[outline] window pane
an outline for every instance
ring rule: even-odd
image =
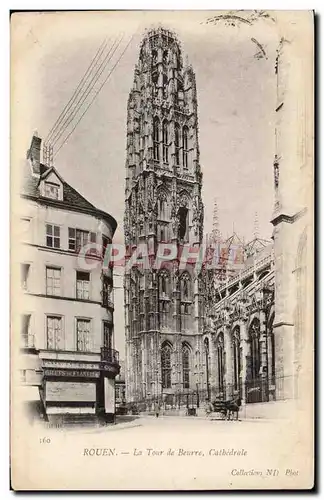
[[[48,247],[52,247],[53,245],[53,241],[51,236],[47,236],[46,240],[46,244]]]
[[[91,350],[90,339],[90,320],[77,320],[77,350],[82,351],[89,351]]]
[[[60,234],[60,227],[58,226],[54,226],[54,236],[58,236],[59,238]]]
[[[90,279],[90,273],[88,272],[77,271],[77,280],[85,281],[89,281]]]
[[[47,224],[46,227],[46,232],[48,235],[52,235],[53,234],[52,231],[52,225]]]
[[[62,317],[52,317],[48,316],[47,319],[47,347],[50,349],[63,349],[62,326]]]
[[[54,248],[60,248],[60,239],[58,237],[54,237]]]

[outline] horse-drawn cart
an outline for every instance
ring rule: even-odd
[[[210,411],[206,413],[209,416],[213,416],[214,413],[220,415],[221,419],[234,420],[234,416],[236,416],[236,420],[238,420],[238,416],[239,410],[241,406],[241,398],[237,398],[230,400],[215,400],[211,405]]]

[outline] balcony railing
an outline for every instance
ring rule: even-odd
[[[106,347],[102,347],[101,350],[101,360],[106,362],[115,364],[119,364],[119,351]]]
[[[109,293],[103,292],[102,297],[102,306],[106,308],[114,309],[114,304],[112,300],[111,299],[111,295]]]

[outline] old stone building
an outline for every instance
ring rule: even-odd
[[[265,245],[266,241],[256,238],[244,247],[244,258],[237,268],[228,260],[222,267],[222,273],[216,271],[217,281],[206,278],[206,321],[204,342],[206,361],[206,381],[211,399],[230,398],[240,394],[243,401],[245,415],[276,417],[290,414],[296,408],[310,415],[307,399],[312,405],[313,343],[313,275],[312,270],[313,236],[313,98],[312,35],[308,33],[301,48],[298,27],[298,12],[295,21],[284,28],[279,45],[274,70],[276,82],[274,161],[274,184],[275,202],[272,220],[273,229],[273,243]]]
[[[314,212],[314,80],[313,13],[309,11],[309,21],[301,38],[299,24],[302,12],[295,12],[290,23],[283,26],[275,66],[276,88],[276,99],[275,108],[276,116],[274,170],[275,205],[272,221],[274,228],[275,288],[275,319],[273,327],[278,346],[277,355],[279,359],[277,375],[290,381],[288,394],[307,411],[306,400],[312,401],[313,374],[314,318],[313,314],[314,290],[313,258],[314,252]]]
[[[284,381],[279,381],[276,377],[275,342],[273,330],[274,314],[274,268],[273,245],[270,243],[245,259],[239,271],[229,279],[215,285],[213,281],[209,280],[205,291],[206,303],[206,313],[204,335],[204,349],[206,361],[206,369],[205,373],[209,399],[229,399],[241,396],[243,403],[262,403],[272,401],[276,398],[276,384],[281,384],[281,391],[284,385]]]
[[[159,243],[171,243],[178,249],[186,245],[193,247],[201,243],[203,235],[203,206],[201,198],[202,177],[199,160],[197,105],[195,78],[192,66],[184,64],[179,42],[173,32],[160,28],[148,32],[142,41],[138,62],[135,69],[134,82],[128,101],[125,212],[124,228],[126,245],[129,254],[142,244],[147,245],[149,257],[155,256]],[[126,268],[125,281],[126,375],[127,399],[139,401],[159,398],[173,405],[177,395],[203,384],[202,359],[202,307],[197,274],[189,267],[181,271],[177,259],[157,270],[152,265]]]
[[[241,396],[246,415],[275,417],[291,411],[293,405],[312,397],[312,380],[313,310],[312,260],[313,250],[313,104],[312,99],[313,79],[311,34],[307,37],[307,44],[301,48],[297,22],[283,29],[274,69],[274,79],[277,83],[277,99],[274,105],[276,120],[274,135],[274,182],[275,204],[271,222],[274,228],[271,242],[257,237],[246,243],[235,233],[223,242],[216,225],[212,234],[206,237],[205,244],[218,248],[217,266],[211,270],[203,266],[199,273],[191,269],[179,272],[177,258],[171,268],[153,269],[128,268],[125,279],[126,337],[126,388],[128,401],[150,401],[157,398],[164,402],[164,408],[179,408],[188,403],[198,407],[202,400],[228,399]],[[192,69],[183,65],[179,44],[174,35],[163,29],[148,32],[143,41],[128,105],[125,234],[129,255],[142,243],[148,244],[148,257],[155,257],[156,245],[161,242],[181,244],[188,242],[192,247],[202,243],[203,215],[197,129],[197,100]]]
[[[19,358],[17,364],[20,370],[20,394],[35,417],[39,414],[47,421],[94,421],[98,419],[113,420],[115,411],[115,377],[119,371],[118,353],[115,349],[114,327],[113,278],[112,268],[102,269],[102,261],[105,248],[111,242],[117,226],[116,220],[109,214],[95,207],[62,178],[57,169],[42,159],[41,139],[34,133],[26,160],[21,163],[22,182],[15,201],[13,217],[13,239],[15,246],[12,255],[13,293],[15,299],[12,309],[13,351]],[[82,251],[88,249],[82,259]]]

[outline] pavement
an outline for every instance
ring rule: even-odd
[[[230,429],[234,430],[235,425],[237,430],[250,424],[265,425],[279,423],[279,420],[260,418],[249,418],[229,421],[220,419],[200,416],[193,417],[187,416],[173,416],[161,415],[158,417],[148,415],[130,416],[116,416],[116,423],[103,426],[90,427],[86,429],[82,428],[84,433],[99,433],[112,432],[136,428],[143,428],[143,431],[148,428],[152,429],[156,428],[166,430],[174,429],[180,426],[182,430],[186,428],[198,429],[206,426],[210,429],[222,429],[227,432]],[[71,430],[80,430],[75,428]]]

